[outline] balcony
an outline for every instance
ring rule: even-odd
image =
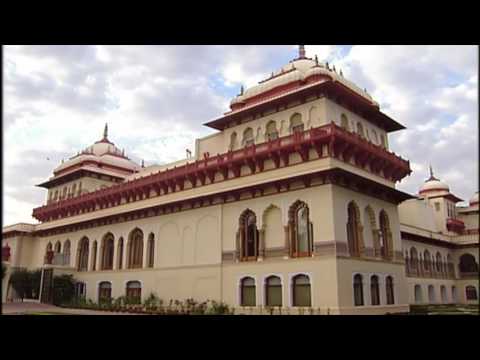
[[[241,149],[211,156],[205,152],[203,158],[144,177],[85,194],[74,198],[63,200],[40,207],[34,209],[32,215],[42,222],[54,220],[115,206],[133,201],[143,200],[152,196],[159,196],[184,190],[186,185],[193,187],[206,185],[206,179],[215,184],[217,174],[221,174],[221,181],[240,177],[242,166],[249,166],[252,175],[264,171],[264,162],[269,159],[273,161],[275,168],[289,166],[289,156],[293,153],[298,153],[304,162],[310,160],[310,150],[314,149],[319,157],[329,156],[351,164],[353,159],[355,166],[375,174],[393,182],[398,181],[412,172],[408,161],[389,151],[339,127],[332,122],[321,127],[314,128],[265,142],[245,147]]]

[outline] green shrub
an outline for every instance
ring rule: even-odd
[[[54,277],[53,284],[53,303],[56,305],[60,305],[64,304],[69,303],[73,300],[75,293],[75,283],[72,275],[60,275]]]
[[[40,286],[41,274],[41,270],[31,271],[24,269],[18,269],[11,274],[9,281],[12,287],[18,295],[22,300],[26,298],[37,298],[39,294]]]

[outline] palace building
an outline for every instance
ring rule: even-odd
[[[74,274],[77,295],[97,302],[100,297],[136,296],[143,299],[153,292],[166,301],[173,299],[218,300],[235,307],[237,312],[259,313],[266,307],[288,308],[291,314],[313,309],[322,314],[379,314],[408,312],[410,303],[461,303],[478,302],[479,201],[477,192],[466,207],[456,206],[462,200],[451,193],[448,185],[431,175],[415,195],[396,190],[396,184],[411,173],[409,161],[390,151],[388,135],[405,127],[382,112],[369,94],[348,80],[328,64],[306,56],[302,45],[298,57],[255,86],[241,91],[231,102],[230,111],[204,124],[217,131],[212,135],[196,140],[194,155],[171,164],[146,166],[135,163],[109,139],[106,125],[102,138],[53,170],[53,176],[39,185],[47,190],[46,204],[32,210],[38,224],[18,224],[2,227],[2,262],[9,268],[2,282],[3,302],[15,299],[15,292],[8,284],[8,276],[17,268],[43,269],[40,302],[51,302],[51,279],[54,274]]]

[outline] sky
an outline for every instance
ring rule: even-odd
[[[101,139],[105,122],[109,127],[109,138],[131,158],[146,165],[168,163],[185,157],[185,148],[194,149],[195,139],[216,132],[201,124],[218,117],[229,110],[230,100],[239,93],[240,86],[251,87],[297,56],[298,45],[272,46],[151,46],[38,46],[4,46],[3,69],[3,221],[4,225],[20,222],[37,223],[31,216],[32,209],[46,203],[46,190],[35,186],[52,176],[53,168],[79,151]],[[389,135],[390,149],[410,161],[413,173],[396,185],[399,190],[415,194],[428,176],[428,165],[432,165],[436,177],[449,184],[451,192],[467,201],[478,189],[478,48],[474,46],[436,46],[306,45],[307,57],[318,55],[319,61],[327,61],[342,71],[345,77],[368,91],[380,105],[380,110],[408,128]]]

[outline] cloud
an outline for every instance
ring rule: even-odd
[[[109,137],[135,161],[145,160],[147,165],[173,161],[184,157],[186,148],[194,149],[194,139],[215,132],[201,125],[227,111],[231,98],[237,94],[241,85],[248,87],[266,78],[298,55],[297,45],[273,46],[103,46],[8,46],[4,47],[4,162],[5,222],[31,221],[31,210],[45,201],[45,190],[33,186],[49,177],[62,158],[70,157],[100,138],[105,121],[109,124]],[[400,189],[415,193],[427,175],[428,164],[432,163],[437,176],[449,182],[453,192],[467,199],[477,190],[478,177],[478,116],[477,111],[478,67],[477,48],[472,46],[352,46],[306,45],[307,56],[332,63],[361,88],[366,88],[381,105],[381,110],[407,126],[407,130],[390,134],[391,149],[411,161],[413,174],[399,185]]]

